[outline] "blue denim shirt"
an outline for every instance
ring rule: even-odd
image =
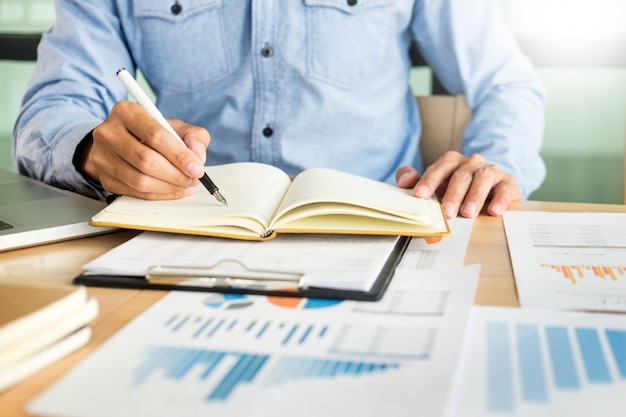
[[[213,137],[207,152],[207,165],[251,160],[276,165],[292,175],[310,167],[332,167],[387,182],[394,182],[394,172],[404,164],[424,170],[418,148],[420,125],[415,101],[408,83],[410,62],[407,51],[413,38],[446,88],[453,94],[465,94],[475,115],[463,139],[463,154],[479,153],[517,179],[524,199],[541,184],[546,172],[539,154],[544,124],[543,89],[533,68],[502,23],[497,0],[80,0],[57,0],[57,23],[43,36],[35,71],[26,93],[14,134],[14,157],[19,171],[63,188],[102,198],[102,190],[85,180],[71,163],[76,146],[84,136],[105,118],[113,105],[127,94],[115,76],[118,67],[142,71],[155,94],[162,114],[207,128]]]

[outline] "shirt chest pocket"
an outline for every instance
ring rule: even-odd
[[[222,9],[224,0],[187,0],[178,2],[173,0],[133,0],[134,12],[140,26],[141,40],[141,56],[138,63],[147,79],[157,88],[187,92],[225,77],[232,71],[226,44]]]
[[[394,40],[392,39],[393,0],[305,0],[307,19],[307,70],[310,77],[347,89],[353,88],[371,80],[384,71],[387,55]]]

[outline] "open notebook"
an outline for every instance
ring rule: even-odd
[[[164,201],[149,201],[127,196],[120,197],[91,219],[93,225],[216,236],[248,240],[268,240],[284,233],[304,233],[430,236],[440,237],[449,235],[449,228],[440,204],[436,197],[424,199],[414,197],[411,190],[333,169],[315,168],[304,171],[292,180],[286,173],[271,165],[247,162],[206,167],[206,171],[219,187],[229,206],[222,205],[206,192],[199,192],[188,198]]]
[[[87,223],[93,215],[105,207],[105,203],[47,185],[39,181],[5,170],[0,169],[0,251],[41,244],[109,231],[112,228],[100,228],[91,226]]]

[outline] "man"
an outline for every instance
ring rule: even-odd
[[[14,135],[14,157],[19,171],[63,188],[102,198],[108,193],[127,194],[149,199],[181,198],[194,192],[204,164],[256,161],[276,165],[292,175],[311,167],[328,166],[412,189],[418,198],[440,193],[447,217],[475,217],[486,203],[489,215],[500,215],[512,202],[526,197],[539,186],[546,172],[539,154],[543,129],[543,90],[537,76],[500,20],[497,0],[250,0],[246,1],[160,0],[57,0],[57,23],[43,38],[33,79],[26,93]],[[474,117],[464,136],[462,153],[450,152],[429,167],[423,167],[418,148],[420,126],[415,101],[407,82],[410,66],[407,50],[412,39],[450,93],[466,95]],[[125,101],[126,92],[114,75],[120,67],[142,71],[157,97],[157,105],[187,144],[179,144],[137,104]]]

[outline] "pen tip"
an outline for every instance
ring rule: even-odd
[[[218,201],[226,206],[228,206],[228,204],[226,200],[218,190],[216,190],[213,195]]]

